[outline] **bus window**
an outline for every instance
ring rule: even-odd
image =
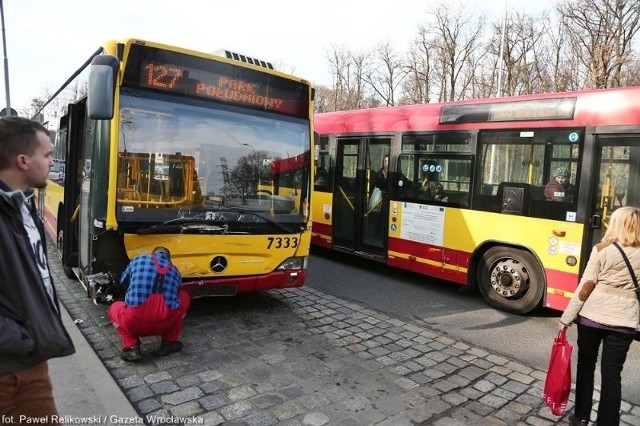
[[[578,193],[578,163],[580,155],[580,143],[584,132],[573,129],[544,129],[535,131],[521,130],[487,131],[480,133],[479,140],[480,151],[477,192],[481,195],[495,196],[492,203],[485,204],[479,196],[477,207],[483,210],[499,211],[503,200],[497,200],[504,195],[500,188],[504,186],[525,188],[522,203],[522,214],[540,217],[561,218],[567,210],[575,210],[574,198],[568,199],[565,207],[548,205],[550,198],[545,197],[545,185],[554,180],[554,172],[560,169],[567,169],[572,187],[573,195]]]
[[[414,134],[404,135],[402,139],[402,151],[419,151],[442,152],[472,152],[472,148],[471,143],[472,139],[470,133],[465,132],[463,133],[446,133],[424,134]]]
[[[329,142],[327,137],[317,137],[315,141],[315,166],[314,190],[326,191],[330,191],[329,176],[330,163],[329,146]]]
[[[399,158],[399,171],[412,182],[409,190],[399,194],[401,199],[408,201],[445,203],[465,207],[470,205],[470,186],[472,171],[472,156],[467,156],[419,153],[421,154],[401,154]]]

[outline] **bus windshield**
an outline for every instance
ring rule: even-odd
[[[164,222],[182,218],[206,219],[210,221],[256,222],[268,215],[270,222],[303,223],[308,203],[308,184],[302,172],[310,164],[300,164],[299,170],[282,170],[271,166],[285,159],[299,156],[309,161],[309,120],[245,108],[187,99],[178,104],[173,96],[167,100],[165,95],[152,95],[131,89],[123,89],[120,100],[117,193],[117,218],[122,226],[127,222]]]

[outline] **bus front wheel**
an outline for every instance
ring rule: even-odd
[[[520,314],[526,314],[539,306],[542,300],[544,289],[544,276],[542,270],[534,256],[529,252],[518,249],[503,247],[493,247],[483,255],[478,268],[477,277],[479,290],[487,304],[495,308],[505,311]]]

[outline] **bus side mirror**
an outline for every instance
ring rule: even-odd
[[[114,98],[116,78],[119,66],[119,61],[115,56],[107,55],[98,55],[91,61],[88,83],[87,106],[89,119],[104,120],[112,119],[114,112]]]

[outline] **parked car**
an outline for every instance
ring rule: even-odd
[[[56,181],[59,181],[64,180],[65,172],[65,168],[63,164],[55,164],[49,169],[48,179]]]

